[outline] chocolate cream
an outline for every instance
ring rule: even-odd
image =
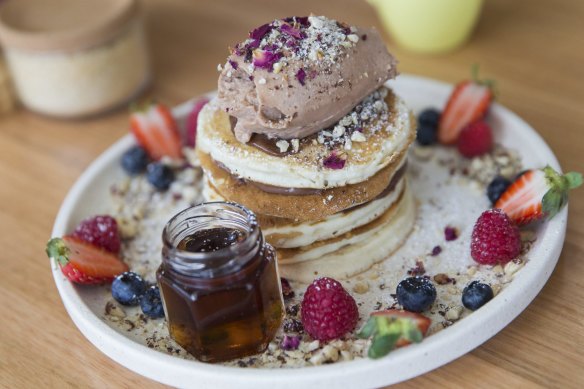
[[[225,165],[213,159],[213,163],[218,167],[227,172],[235,179],[241,182],[252,185],[265,192],[273,194],[286,195],[293,195],[297,196],[321,194],[325,189],[303,188],[296,188],[282,187],[265,184],[241,178],[233,174]],[[387,187],[374,199],[372,201],[386,196],[394,190],[396,185],[406,172],[407,164],[407,160],[393,175]],[[360,204],[345,210],[345,211],[349,211],[364,205]]]
[[[396,76],[396,60],[387,50],[378,32],[374,29],[350,27],[327,18],[311,16],[307,18],[290,18],[275,21],[250,32],[250,39],[236,46],[222,70],[218,84],[218,104],[238,120],[233,131],[240,142],[248,143],[254,134],[269,138],[288,139],[298,139],[306,137],[337,122],[364,98],[378,88],[387,80]]]

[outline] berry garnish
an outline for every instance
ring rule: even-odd
[[[189,147],[195,147],[196,141],[196,135],[197,131],[198,119],[199,114],[202,109],[209,101],[207,98],[202,98],[195,102],[192,110],[189,114],[186,121],[185,145]],[[238,63],[234,62],[230,65],[235,68],[234,63],[236,65]]]
[[[143,295],[146,285],[142,278],[137,274],[133,272],[124,272],[116,277],[113,281],[111,287],[112,297],[121,304],[131,306],[137,305],[141,296]]]
[[[164,310],[159,288],[158,286],[152,286],[146,290],[140,299],[140,306],[143,313],[151,318],[155,319],[159,318],[164,317]]]
[[[509,180],[501,176],[496,176],[487,187],[487,196],[493,206],[509,186],[511,183]]]
[[[160,191],[164,191],[168,189],[174,180],[175,176],[173,170],[168,166],[164,164],[160,163],[150,163],[147,168],[147,179],[150,184]]]
[[[457,146],[460,153],[465,157],[470,158],[482,155],[489,152],[491,150],[493,143],[493,138],[492,131],[489,125],[483,121],[478,121],[468,125],[461,130],[458,140]]]
[[[494,297],[493,291],[489,285],[481,283],[478,281],[473,281],[464,288],[462,296],[462,304],[468,309],[474,311],[480,308]]]
[[[161,104],[150,104],[140,110],[134,110],[130,116],[130,129],[137,141],[147,152],[152,160],[158,160],[165,156],[175,159],[182,158],[182,148],[180,136],[177,125],[169,109],[165,106]]]
[[[580,173],[572,172],[562,175],[549,166],[544,167],[546,168],[529,170],[517,178],[507,189],[501,196],[495,204],[495,208],[500,208],[516,223],[521,225],[544,218],[551,218],[557,214],[568,202],[568,190],[579,187],[582,183],[582,176]]]
[[[430,108],[421,112],[418,117],[418,122],[420,126],[425,125],[437,130],[441,114],[438,110]]]
[[[398,284],[396,291],[398,301],[405,310],[413,312],[421,312],[427,310],[435,302],[437,293],[434,286],[430,280],[424,277],[417,276],[415,277],[410,277],[403,280]]]
[[[422,124],[418,127],[416,135],[416,139],[419,144],[423,146],[427,146],[435,144],[437,141],[437,134],[436,129],[426,124]]]
[[[77,237],[69,235],[62,238],[53,238],[47,243],[46,252],[49,257],[55,260],[60,267],[63,273],[70,281],[81,284],[100,284],[112,281],[115,276],[128,270],[128,266],[124,263],[114,254],[101,248],[86,242]]]
[[[421,342],[431,324],[431,320],[423,315],[416,313],[393,309],[388,310],[373,312],[365,325],[357,334],[358,337],[365,339],[373,337],[368,353],[369,357],[375,359],[386,355],[395,348],[415,343]]]
[[[479,263],[492,265],[500,263],[506,263],[514,259],[519,255],[521,248],[521,242],[519,229],[504,212],[499,209],[492,209],[483,212],[476,222],[473,229],[471,241],[471,255],[474,260]]]
[[[147,153],[142,147],[138,146],[134,146],[123,154],[121,161],[122,168],[130,175],[134,175],[142,173],[146,170],[146,167],[149,162],[149,158]]]
[[[339,282],[331,278],[325,277],[318,278],[307,288],[302,302],[301,311],[302,324],[305,330],[312,338],[323,341],[336,339],[341,337],[348,332],[354,329],[358,320],[358,309],[355,300],[347,292]]]
[[[113,217],[105,215],[98,215],[84,220],[77,226],[72,235],[86,242],[102,248],[115,254],[119,253],[121,245],[117,221]]]
[[[457,84],[448,101],[439,121],[438,138],[441,143],[446,144],[452,144],[456,142],[462,129],[470,124],[482,119],[486,114],[489,107],[494,97],[493,88],[493,82],[488,80],[482,81],[478,81],[478,70],[475,66],[473,69],[473,80],[467,80]]]

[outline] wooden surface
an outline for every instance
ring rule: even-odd
[[[130,387],[153,388],[161,385],[137,375],[109,359],[86,340],[68,317],[55,288],[44,249],[60,204],[74,181],[94,158],[126,132],[127,118],[125,110],[89,121],[65,122],[43,118],[23,110],[0,118],[0,291],[1,323],[0,346],[0,386],[8,388],[67,387]],[[481,63],[483,73],[497,79],[500,91],[500,102],[516,112],[535,127],[555,152],[565,170],[584,169],[584,2],[573,0],[526,0],[520,1],[488,0],[473,40],[458,52],[434,57],[414,55],[395,47],[388,36],[389,47],[399,58],[401,71],[453,82],[467,76],[471,63]],[[571,198],[568,232],[562,256],[550,280],[532,304],[504,330],[473,352],[443,367],[400,385],[405,388],[435,385],[451,387],[584,387],[584,190],[580,189]],[[155,71],[155,81],[150,93],[171,105],[216,88],[216,65],[225,59],[228,45],[234,44],[251,28],[273,18],[315,12],[360,25],[379,25],[375,14],[365,2],[357,0],[308,1],[147,0],[145,5],[151,50]]]

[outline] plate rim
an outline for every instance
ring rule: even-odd
[[[290,388],[301,385],[307,388],[318,387],[324,384],[332,386],[346,385],[350,382],[353,387],[376,387],[400,382],[423,374],[446,364],[479,346],[503,329],[527,307],[547,282],[557,263],[564,243],[567,224],[568,207],[565,207],[555,218],[549,221],[540,243],[547,251],[545,260],[540,263],[530,259],[521,271],[520,279],[512,282],[478,312],[427,338],[421,343],[397,350],[379,360],[364,359],[342,363],[302,368],[281,369],[248,369],[209,364],[175,357],[149,348],[134,341],[111,328],[88,308],[72,283],[68,282],[51,260],[50,265],[62,301],[69,315],[82,334],[97,348],[113,360],[137,373],[159,382],[175,386],[186,387],[194,384],[198,387],[229,387],[234,384],[245,387],[272,387],[276,381],[279,387]],[[85,189],[113,158],[117,158],[135,142],[128,133],[109,147],[89,165],[68,192],[58,212],[52,231],[52,236],[62,236],[75,207]],[[526,131],[537,146],[542,158],[556,169],[560,169],[557,158],[543,139],[529,124],[507,108],[495,103],[491,109],[522,124],[522,131]],[[452,88],[452,84],[416,75],[401,74],[397,81],[389,82],[429,84],[439,88]],[[190,100],[172,110],[175,115],[186,116],[194,101]],[[505,303],[513,299],[513,309],[505,308]]]

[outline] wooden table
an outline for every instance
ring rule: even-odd
[[[160,387],[157,383],[137,375],[109,359],[86,340],[68,317],[55,288],[44,248],[60,204],[72,184],[92,160],[127,131],[127,114],[122,111],[97,119],[84,121],[56,121],[21,110],[0,119],[0,241],[2,270],[0,274],[1,329],[0,340],[0,386],[8,388],[35,387]],[[484,74],[497,79],[500,91],[500,102],[519,114],[536,128],[555,152],[565,170],[584,169],[584,27],[584,2],[571,0],[527,1],[488,0],[473,40],[462,49],[450,54],[430,57],[411,54],[394,46],[388,37],[389,48],[399,57],[401,71],[453,82],[467,76],[472,63],[480,62]],[[584,212],[584,190],[580,189],[571,198],[569,227],[563,254],[555,271],[541,293],[519,317],[491,340],[467,355],[443,367],[401,385],[410,388],[434,385],[453,387],[584,387]],[[225,60],[228,45],[234,44],[251,28],[273,18],[315,12],[360,25],[379,25],[373,10],[362,0],[317,1],[239,1],[147,0],[145,5],[151,49],[156,75],[151,94],[172,105],[216,87],[216,65]]]

